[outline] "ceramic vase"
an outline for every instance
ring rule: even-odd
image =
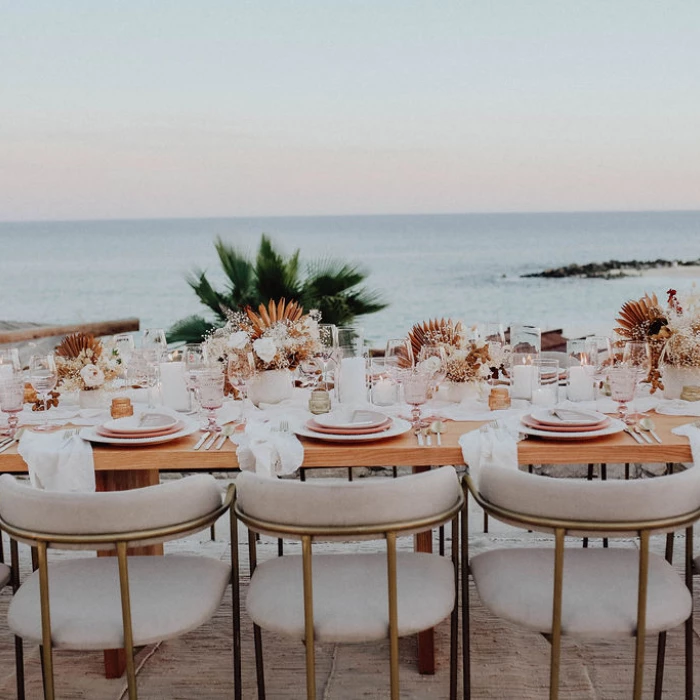
[[[249,380],[248,385],[248,397],[255,406],[262,404],[275,404],[291,397],[293,390],[293,380],[291,371],[286,369],[270,370],[259,373]]]

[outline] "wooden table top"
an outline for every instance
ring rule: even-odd
[[[520,464],[614,463],[627,462],[690,462],[692,458],[688,438],[674,435],[669,431],[674,427],[697,419],[686,416],[666,416],[652,414],[662,444],[638,444],[626,433],[585,440],[551,440],[531,437],[518,443],[518,456]],[[332,443],[302,438],[305,454],[303,466],[309,468],[370,466],[433,466],[464,463],[458,440],[463,433],[478,428],[483,422],[445,422],[445,431],[442,435],[442,445],[419,446],[412,432],[392,438],[364,443]],[[200,435],[194,435],[157,445],[127,448],[93,444],[96,470],[223,471],[237,468],[235,446],[228,440],[221,450],[193,451],[192,447]],[[0,454],[0,472],[26,472],[26,465],[14,446]]]

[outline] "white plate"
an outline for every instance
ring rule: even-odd
[[[144,411],[134,415],[107,421],[103,424],[104,429],[114,432],[137,433],[147,433],[172,427],[176,424],[179,419],[171,415],[154,411]]]
[[[356,410],[333,412],[314,416],[313,421],[324,428],[348,429],[373,428],[386,422],[389,417],[385,414],[376,411],[361,409]]]
[[[560,426],[581,426],[597,424],[605,420],[607,415],[592,410],[564,408],[558,409],[541,409],[533,409],[530,414],[533,419],[541,423]],[[559,411],[564,415],[570,411],[572,418],[561,417],[554,415],[553,411]]]
[[[396,418],[390,427],[385,431],[375,433],[361,434],[344,434],[322,433],[303,427],[297,428],[294,432],[299,436],[325,441],[336,442],[364,442],[384,439],[397,436],[408,432],[411,428],[410,422]]]
[[[519,432],[527,435],[546,438],[556,440],[592,439],[618,433],[624,430],[625,424],[618,420],[612,420],[610,424],[604,428],[590,431],[570,432],[571,433],[542,430],[529,427],[521,423],[518,428]]]
[[[158,444],[181,438],[189,435],[199,430],[200,427],[197,421],[193,421],[184,419],[184,426],[181,430],[163,435],[152,437],[131,438],[111,437],[101,435],[97,433],[95,426],[86,427],[80,430],[79,436],[83,439],[92,442],[115,445],[126,446],[134,446]]]

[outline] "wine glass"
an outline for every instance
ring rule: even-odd
[[[22,411],[24,402],[24,381],[19,373],[14,373],[9,376],[0,376],[0,408],[3,412],[8,414],[8,436],[13,439],[16,433],[19,420],[17,414]]]
[[[191,408],[194,413],[199,413],[198,378],[198,374],[205,368],[205,353],[203,345],[199,343],[186,344],[182,349],[182,361],[184,364],[186,386],[191,395]]]
[[[161,358],[160,353],[157,349],[151,348],[142,348],[133,350],[130,360],[131,360],[128,368],[128,374],[131,385],[138,387],[145,388],[147,391],[148,409],[155,408],[154,393],[153,389],[157,386],[159,378],[159,363]]]
[[[143,331],[141,342],[141,347],[144,349],[152,349],[158,352],[158,361],[161,361],[167,351],[167,342],[164,329],[160,328],[148,328]]]
[[[387,341],[384,357],[388,360],[390,364],[394,365],[397,369],[413,367],[415,363],[411,342],[409,338],[392,338]]]
[[[445,379],[447,370],[447,355],[446,350],[442,345],[434,344],[426,344],[421,347],[418,355],[416,367],[420,370],[427,373],[431,376],[431,391],[433,394],[437,393],[440,383]]]
[[[245,412],[248,387],[248,382],[256,373],[255,361],[252,349],[247,349],[229,356],[227,368],[228,377],[231,384],[238,392],[241,400],[241,411],[240,424],[245,425],[247,417]]]
[[[618,418],[628,424],[634,424],[634,418],[628,415],[628,410],[627,405],[634,397],[634,393],[637,382],[637,370],[629,367],[619,366],[608,369],[608,379],[610,384],[611,398],[618,403]]]
[[[328,364],[336,355],[338,347],[338,331],[336,326],[332,324],[319,324],[319,348],[315,354],[315,357],[321,366],[322,378],[323,383],[326,390],[328,389],[327,372],[328,368]]]
[[[636,374],[636,382],[635,389],[643,381],[647,378],[651,369],[651,354],[649,344],[644,341],[629,341],[625,343],[622,358],[622,365],[634,370]],[[633,411],[633,417],[639,419],[641,415],[638,411]]]
[[[410,369],[402,370],[399,375],[403,390],[405,402],[412,406],[412,425],[414,432],[418,433],[421,428],[421,411],[420,406],[426,403],[428,399],[428,392],[431,381],[431,376],[428,372],[417,371],[412,368]]]
[[[120,363],[121,370],[120,375],[124,382],[126,379],[128,365],[132,354],[135,348],[135,343],[133,334],[127,333],[122,333],[113,335],[112,342],[113,346],[117,353]]]
[[[221,432],[222,428],[216,422],[216,410],[223,406],[225,377],[222,367],[217,367],[204,370],[198,375],[198,388],[201,407],[207,411],[207,424],[203,431],[216,433]]]
[[[41,431],[49,431],[55,429],[48,424],[49,394],[56,386],[58,376],[54,357],[51,353],[47,355],[32,355],[29,362],[29,381],[37,393],[38,397],[43,401],[44,409],[43,413],[44,421],[41,425],[36,426],[34,430]]]

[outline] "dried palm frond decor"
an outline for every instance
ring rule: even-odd
[[[214,331],[205,341],[208,356],[226,363],[231,355],[252,350],[257,371],[284,369],[294,370],[301,362],[312,359],[320,347],[318,324],[320,315],[315,311],[304,314],[303,308],[295,301],[287,303],[284,298],[277,301],[271,299],[267,305],[261,304],[256,311],[248,307],[242,312],[229,313],[227,325]]]
[[[60,391],[94,390],[101,388],[118,377],[121,370],[121,359],[116,348],[106,349],[101,341],[97,339],[91,334],[76,332],[65,337],[55,350],[55,359]]]
[[[408,334],[412,349],[414,358],[418,358],[421,349],[425,344],[440,345],[446,348],[459,346],[464,339],[465,329],[461,321],[454,321],[450,318],[442,318],[440,319],[433,319],[415,324]]]

